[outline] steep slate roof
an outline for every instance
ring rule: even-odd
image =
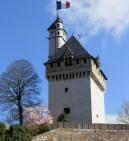
[[[88,53],[82,46],[77,39],[73,36],[60,48],[59,47],[56,53],[56,57],[55,55],[54,57],[49,59],[45,64],[47,63],[51,63],[57,61],[63,60],[64,58],[65,53],[67,49],[68,48],[69,48],[73,55],[75,59],[88,58],[92,58],[96,64],[97,66],[98,64],[96,60],[96,58],[95,58]],[[105,74],[104,74],[102,70],[100,70],[106,80],[107,80],[107,78]]]
[[[67,47],[68,48],[72,51],[74,58],[79,58],[77,59],[81,58],[85,58],[92,57],[82,46],[77,39],[73,36],[61,47],[63,48],[59,48],[57,51],[56,56],[55,56],[48,61],[48,62],[59,61],[57,60],[62,60],[66,51]]]

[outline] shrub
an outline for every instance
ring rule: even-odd
[[[0,141],[5,141],[5,124],[1,122],[0,123]]]
[[[38,135],[39,131],[38,125],[34,125],[30,127],[28,127],[28,129],[29,133],[33,136],[34,136]]]
[[[10,134],[10,128],[6,128],[5,131],[5,141],[11,141]]]
[[[39,127],[39,134],[44,133],[49,131],[50,129],[49,125],[46,123],[42,124],[40,124]]]
[[[28,129],[30,133],[32,136],[36,136],[36,135],[44,133],[49,131],[50,129],[49,125],[46,123],[43,124],[31,126],[31,128],[29,127]]]
[[[22,126],[18,125],[11,125],[10,127],[10,131],[8,136],[7,134],[6,140],[9,141],[31,141],[31,135],[28,130],[28,129]]]
[[[68,121],[67,116],[65,113],[63,113],[57,118],[57,122],[67,122]]]

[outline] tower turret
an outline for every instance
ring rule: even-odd
[[[49,41],[49,58],[51,58],[55,57],[58,49],[62,47],[65,43],[66,42],[66,38],[67,34],[63,27],[63,23],[59,16],[58,14],[56,19],[48,29],[49,35],[49,39],[48,37]]]

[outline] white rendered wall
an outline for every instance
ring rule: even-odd
[[[55,48],[61,48],[65,43],[65,41],[63,37],[57,37],[56,39],[56,43],[57,47]]]
[[[50,58],[51,56],[55,56],[56,51],[55,44],[56,46],[55,38],[51,38],[53,39],[49,39],[49,54]]]
[[[54,118],[55,121],[60,114],[64,112],[64,108],[66,107],[70,107],[71,111],[71,113],[69,116],[71,121],[76,122],[87,122],[91,123],[92,122],[91,113],[91,102],[90,85],[90,78],[88,77],[84,77],[86,78],[78,78],[70,80],[58,81],[50,81],[49,84],[49,109],[51,113]],[[65,90],[66,86],[69,90],[68,93],[65,93]]]
[[[104,98],[104,93],[101,91],[92,78],[90,78],[91,92],[91,97],[92,111],[92,123],[105,123],[105,113]]]
[[[65,44],[66,40],[66,34],[63,28],[63,24],[61,23],[56,23],[56,29],[49,30],[49,39],[48,37],[49,41],[49,56],[52,57],[56,55],[56,49],[59,48],[60,48]],[[59,24],[59,28],[58,26]]]

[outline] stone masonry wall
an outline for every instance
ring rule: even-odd
[[[57,128],[59,129],[51,130],[51,131],[44,134],[39,135],[33,138],[32,141],[129,141],[129,131],[121,130],[103,130],[87,129],[79,129]]]

